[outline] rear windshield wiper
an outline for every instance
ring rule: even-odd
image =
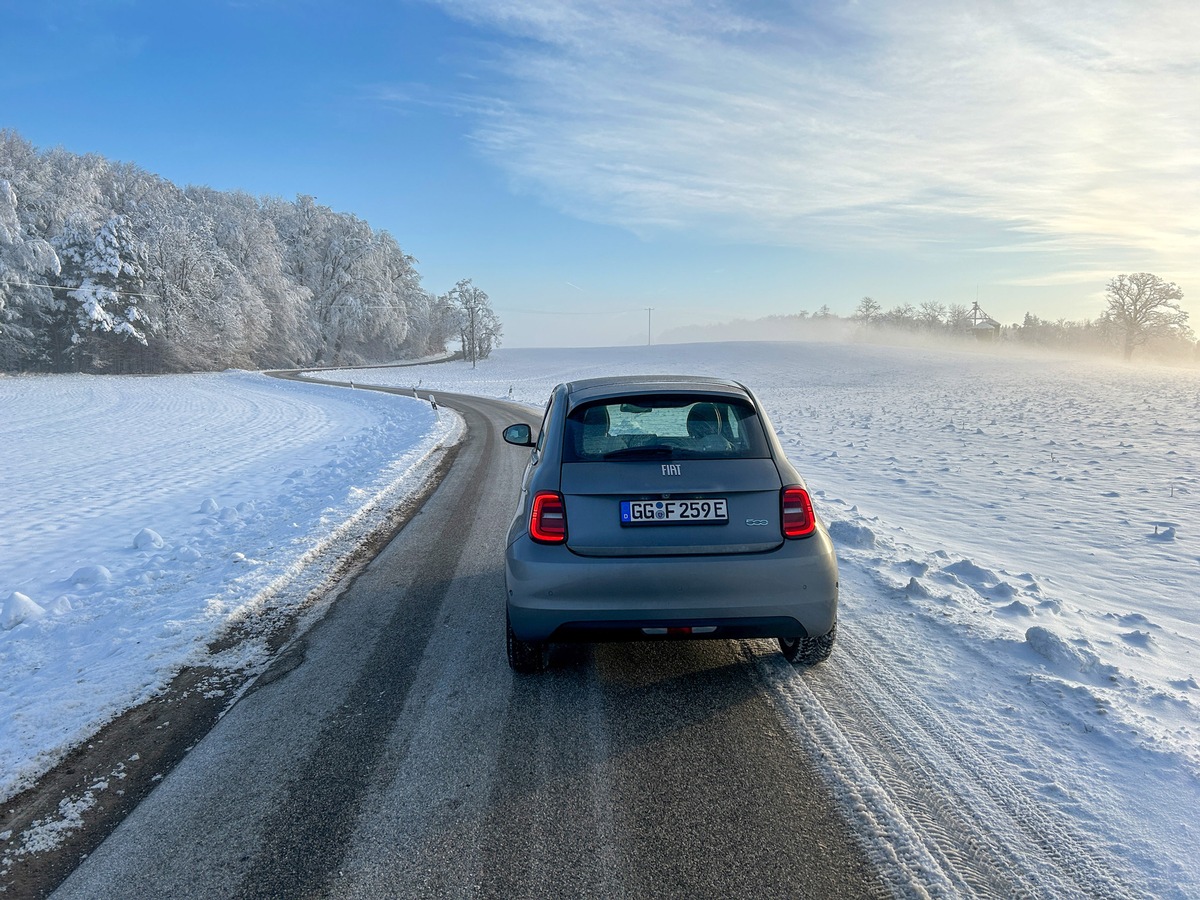
[[[650,458],[672,456],[675,451],[674,447],[663,445],[644,446],[624,448],[605,453],[602,458],[606,460],[628,457],[646,457]]]

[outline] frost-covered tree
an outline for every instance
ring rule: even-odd
[[[343,352],[348,342],[364,337],[370,331],[372,320],[371,306],[380,301],[379,273],[372,234],[368,224],[355,218],[334,219],[322,245],[321,268],[314,293],[325,343],[323,359],[333,365],[343,362]]]
[[[1124,360],[1130,360],[1135,349],[1156,338],[1190,337],[1190,329],[1187,324],[1189,315],[1178,306],[1184,292],[1177,286],[1149,273],[1136,273],[1132,275],[1120,275],[1110,280],[1106,292],[1108,306],[1104,314],[1105,319],[1113,325],[1120,337]]]
[[[429,335],[426,341],[426,349],[421,355],[436,351],[444,351],[448,343],[461,334],[458,327],[459,319],[459,312],[450,294],[435,295],[426,293],[425,306],[428,323]]]
[[[41,285],[45,277],[57,275],[61,269],[58,257],[48,242],[31,234],[19,219],[17,194],[8,180],[0,180],[0,363],[10,363],[30,356],[35,343],[35,332],[38,322],[38,308],[49,299],[49,290]]]
[[[213,215],[234,215],[234,210],[215,210],[205,201],[168,205],[146,219],[147,257],[146,292],[158,338],[155,348],[167,369],[196,369],[251,365],[267,340],[273,318],[265,297],[276,285],[269,280],[260,286],[254,279],[261,273],[246,262],[254,253],[243,246],[240,232]]]
[[[215,248],[228,268],[225,279],[228,314],[233,316],[238,324],[243,359],[234,361],[233,365],[246,365],[256,360],[272,364],[289,365],[288,348],[294,343],[312,342],[312,327],[302,325],[304,292],[283,275],[283,249],[274,225],[254,198],[241,192],[220,192],[207,188],[189,188],[186,195],[192,203],[203,208],[209,221]]]
[[[503,333],[502,323],[491,307],[487,306],[483,309],[477,328],[476,340],[478,356],[482,359],[489,357],[492,351],[499,346]]]
[[[419,310],[424,293],[421,289],[413,258],[404,252],[392,236],[386,232],[377,232],[370,235],[368,248],[356,261],[355,271],[360,287],[358,293],[364,302],[349,334],[363,347],[372,348],[375,355],[393,356],[418,336],[411,332],[415,322],[414,313]]]
[[[456,334],[452,312],[447,297],[438,297],[424,289],[409,297],[409,330],[405,342],[405,347],[411,357],[417,358],[445,350],[447,342]]]
[[[448,298],[456,313],[458,327],[464,359],[469,359],[474,367],[478,359],[486,358],[499,343],[502,335],[502,325],[491,308],[488,295],[473,284],[471,279],[462,279],[449,293]]]
[[[318,205],[311,196],[299,196],[294,204],[275,204],[276,226],[285,246],[285,271],[308,291],[308,315],[314,317],[318,340],[305,361],[334,364],[342,362],[343,350],[360,336],[378,286],[363,278],[372,268],[368,259],[372,255],[373,233],[367,224],[352,216],[339,216],[327,207]]]
[[[92,365],[106,365],[105,348],[111,349],[125,340],[147,346],[146,331],[151,322],[140,307],[147,249],[133,232],[126,216],[114,213],[94,227],[81,217],[71,218],[56,241],[62,265],[58,281],[66,296],[61,300],[62,324],[70,329],[71,355],[77,360],[87,357]]]

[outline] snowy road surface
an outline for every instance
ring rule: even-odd
[[[560,648],[547,677],[514,677],[503,658],[502,545],[526,454],[500,443],[498,431],[518,415],[492,402],[463,402],[471,435],[446,480],[419,514],[304,640],[292,647],[191,754],[57,892],[56,897],[486,896],[490,897],[643,896],[889,896],[802,748],[798,748],[765,696],[753,655],[771,648],[725,643]]]

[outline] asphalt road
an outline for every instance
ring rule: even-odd
[[[289,648],[215,727],[56,892],[55,897],[757,897],[868,897],[889,895],[851,837],[809,760],[818,748],[800,746],[779,722],[751,666],[725,641],[555,647],[547,674],[516,677],[504,659],[503,542],[527,453],[500,440],[501,426],[535,417],[506,403],[439,394],[439,402],[463,413],[470,433],[449,473],[421,511],[307,634]]]

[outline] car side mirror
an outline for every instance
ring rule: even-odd
[[[503,438],[506,442],[517,446],[526,447],[530,447],[534,446],[531,427],[526,424],[514,424],[504,429],[503,434]]]

